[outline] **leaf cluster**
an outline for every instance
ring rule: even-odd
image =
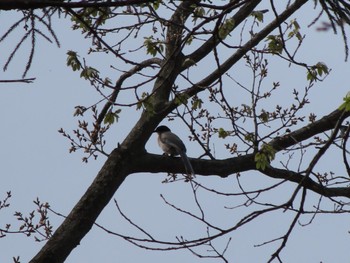
[[[255,154],[254,160],[256,163],[256,168],[259,170],[263,170],[263,172],[270,163],[272,161],[275,159],[276,150],[270,145],[266,144],[263,144],[260,150],[260,151]]]

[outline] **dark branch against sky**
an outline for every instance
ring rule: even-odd
[[[37,9],[48,7],[59,7],[72,8],[95,7],[120,7],[124,6],[135,5],[154,2],[153,1],[141,0],[136,0],[114,1],[75,1],[69,2],[58,0],[2,0],[0,3],[0,10],[14,10],[14,9],[18,10]]]

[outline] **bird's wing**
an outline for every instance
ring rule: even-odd
[[[178,151],[178,154],[180,154],[180,151],[185,152],[186,152],[186,148],[184,144],[180,138],[175,134],[170,132],[166,133],[164,133],[160,138],[162,142],[174,148]]]

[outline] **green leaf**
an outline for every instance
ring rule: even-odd
[[[267,38],[268,45],[268,49],[271,53],[276,54],[281,54],[283,50],[283,42],[280,36],[278,35],[269,35]]]
[[[186,67],[186,68],[190,67],[194,65],[196,65],[195,61],[189,58],[186,58],[183,63],[182,66],[182,67]]]
[[[324,74],[322,73],[327,74],[329,73],[329,70],[326,64],[322,62],[318,62],[315,66],[316,66],[318,74],[318,75],[322,76]]]
[[[324,73],[325,75],[329,74],[329,69],[326,64],[322,62],[318,62],[317,64],[308,69],[307,76],[307,80],[312,81],[316,81],[318,76],[321,77],[322,77]]]
[[[194,38],[192,34],[191,37],[190,35],[186,41],[186,45],[191,45],[192,42]]]
[[[262,147],[261,151],[267,156],[269,161],[271,161],[275,159],[276,150],[270,145],[268,144],[264,144]]]
[[[260,22],[263,22],[264,13],[260,11],[254,11],[251,13],[251,17],[252,16],[257,20]]]
[[[294,36],[300,41],[302,41],[302,36],[300,32],[300,26],[297,21],[298,20],[294,19],[292,21],[291,19],[291,24],[290,24],[292,28],[292,31],[287,35],[290,37],[294,37]]]
[[[114,111],[114,114],[116,122],[118,122],[119,118],[119,115],[122,110],[120,109],[118,109]]]
[[[254,160],[256,164],[256,168],[259,170],[265,170],[268,164],[269,164],[267,159],[266,155],[263,154],[259,152],[255,154]]]
[[[176,95],[175,100],[176,105],[186,105],[188,102],[189,95],[186,93],[180,93]]]
[[[201,17],[205,15],[205,9],[202,7],[198,7],[196,8],[195,8],[193,12],[195,16],[199,16]]]
[[[152,102],[152,96],[148,96],[150,95],[146,92],[143,92],[140,100],[138,101],[137,106],[137,110],[141,109],[142,108],[146,110],[146,111],[152,115],[155,114],[154,106]]]
[[[229,132],[228,132],[222,128],[219,128],[218,132],[218,136],[219,138],[223,138],[223,139],[227,137],[229,134]]]
[[[118,109],[113,112],[112,110],[109,110],[107,114],[105,115],[104,120],[104,124],[108,124],[111,125],[115,122],[118,122],[119,118],[119,114],[121,111],[121,109]]]
[[[196,7],[193,11],[193,17],[192,22],[196,23],[197,19],[204,16],[205,14],[205,9],[202,7]]]
[[[74,71],[80,70],[81,68],[81,62],[79,61],[77,53],[73,51],[68,51],[67,54],[67,66],[70,66],[73,70]]]
[[[233,18],[230,18],[226,20],[219,29],[218,34],[221,39],[224,40],[234,28],[235,26],[235,22]]]
[[[80,75],[80,77],[82,77],[86,79],[88,79],[97,78],[99,75],[99,71],[96,69],[92,67],[86,66],[88,67],[85,67],[82,71]]]
[[[260,151],[257,153],[255,155],[254,159],[256,164],[256,168],[261,170],[265,170],[272,160],[274,160],[276,151],[271,145],[267,144],[263,144]]]
[[[153,3],[153,7],[156,11],[158,9],[160,5],[163,1],[161,0],[156,0],[158,1],[154,1]]]
[[[265,110],[262,110],[261,114],[259,116],[260,120],[264,123],[268,122],[269,120],[270,115],[268,111],[267,113]]]
[[[203,101],[200,99],[194,99],[192,103],[192,110],[194,110],[201,109],[202,107]]]
[[[317,78],[317,74],[315,70],[313,69],[309,69],[307,75],[307,80],[311,81],[315,81]]]
[[[244,139],[249,142],[253,142],[255,138],[254,133],[250,133],[252,132],[245,134]]]
[[[164,51],[164,47],[162,43],[158,40],[159,39],[155,40],[152,35],[151,37],[145,37],[144,45],[145,45],[147,52],[147,54],[151,54],[152,56],[156,56],[158,52],[161,53]]]
[[[143,106],[144,101],[146,100],[149,95],[148,92],[143,92],[141,96],[141,100],[138,101],[137,106],[137,110],[141,109]]]
[[[110,111],[105,115],[104,120],[104,124],[107,124],[112,125],[115,121],[115,117],[112,111]]]
[[[341,110],[350,111],[350,96],[345,96],[343,99],[344,102],[340,105],[338,109]]]

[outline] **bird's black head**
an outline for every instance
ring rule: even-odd
[[[160,133],[172,131],[166,126],[162,125],[163,126],[159,126],[153,131],[159,133]]]

